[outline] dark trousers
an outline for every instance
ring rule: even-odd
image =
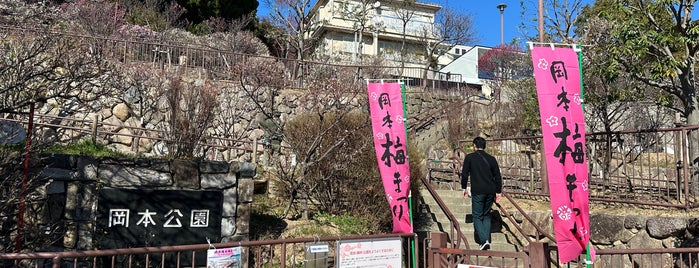
[[[486,240],[490,242],[491,220],[491,216],[492,206],[495,200],[495,194],[473,194],[471,200],[472,198],[472,214],[475,233],[475,240],[479,245],[485,243]]]

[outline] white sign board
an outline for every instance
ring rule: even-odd
[[[336,249],[337,267],[340,268],[391,267],[402,267],[403,260],[402,247],[402,242],[401,238],[383,238],[385,239],[361,240],[356,240],[338,241]]]
[[[207,268],[233,268],[241,267],[241,255],[242,247],[232,247],[234,248],[229,248],[211,249],[207,250]]]
[[[459,264],[458,263],[457,268],[494,268],[496,267],[483,266],[471,265],[463,264]]]

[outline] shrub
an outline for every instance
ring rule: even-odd
[[[329,113],[321,117],[313,114],[306,114],[298,117],[288,123],[285,130],[286,139],[307,139],[321,134],[315,132],[327,120],[333,121],[336,125],[330,128],[324,128],[325,141],[318,147],[326,149],[334,142],[334,138],[348,131],[352,131],[351,139],[345,140],[337,150],[330,152],[319,150],[313,153],[318,154],[325,153],[325,157],[307,167],[303,184],[296,192],[291,191],[292,187],[284,187],[286,198],[293,195],[306,196],[314,209],[321,215],[339,215],[326,220],[338,225],[343,233],[369,234],[391,232],[392,228],[391,214],[378,170],[368,113],[364,112],[346,114],[343,118],[335,118],[338,113]],[[417,193],[423,172],[421,166],[424,158],[412,143],[408,143],[411,168],[411,193]],[[308,148],[296,147],[297,158],[301,160],[303,152],[309,152]],[[294,182],[286,182],[290,185]]]

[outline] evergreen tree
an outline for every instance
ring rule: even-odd
[[[191,23],[197,24],[214,17],[222,18],[228,20],[236,19],[255,12],[259,5],[258,0],[176,0],[176,2],[187,10],[183,16]]]

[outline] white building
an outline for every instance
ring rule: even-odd
[[[316,58],[326,57],[334,61],[347,62],[360,62],[373,56],[377,56],[399,65],[401,61],[401,47],[404,52],[403,61],[410,67],[424,67],[424,43],[427,39],[436,40],[436,36],[429,36],[435,21],[435,15],[441,6],[429,3],[417,3],[405,5],[403,1],[387,0],[374,1],[360,0],[318,0],[310,12],[312,20],[319,22],[321,26],[312,34],[319,42],[314,54]]]
[[[468,84],[480,87],[484,96],[490,96],[493,90],[488,87],[488,84],[483,81],[485,78],[480,75],[479,76],[478,61],[485,53],[491,49],[490,47],[474,46],[462,46],[456,45],[445,57],[445,61],[446,65],[440,69],[440,73],[446,73],[452,75],[457,75],[461,76],[462,81]]]
[[[318,43],[313,54],[316,59],[347,63],[366,63],[374,57],[378,57],[395,66],[400,66],[403,61],[406,67],[416,67],[425,68],[425,43],[439,41],[439,36],[434,36],[435,15],[442,7],[436,4],[416,2],[408,5],[399,0],[380,0],[375,2],[371,0],[318,0],[310,11],[309,17],[320,26],[311,34]],[[439,72],[430,72],[428,79],[442,80],[482,90],[484,96],[489,96],[491,91],[478,75],[478,58],[491,48],[476,46],[455,45],[446,53],[439,57],[438,68]]]

